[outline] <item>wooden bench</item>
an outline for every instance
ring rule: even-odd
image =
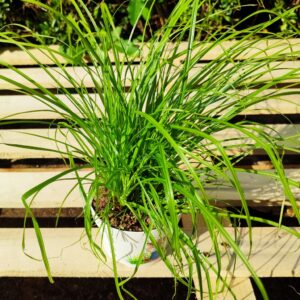
[[[43,140],[33,135],[53,136],[56,130],[47,128],[37,128],[29,120],[54,119],[58,116],[50,111],[46,111],[44,106],[31,97],[17,93],[14,87],[0,80],[0,119],[11,114],[10,119],[20,119],[29,121],[27,128],[17,128],[6,126],[0,126],[0,203],[1,215],[12,219],[23,214],[21,196],[26,190],[56,174],[64,167],[57,154],[53,152],[16,148],[5,145],[5,143],[27,144],[48,147],[56,147],[47,140]],[[113,277],[112,270],[107,266],[101,265],[91,252],[82,228],[42,228],[53,277]],[[253,232],[253,247],[251,252],[250,261],[260,277],[300,277],[300,240],[281,230],[265,227],[254,227]],[[21,245],[23,228],[4,228],[0,229],[0,276],[26,276],[34,277],[47,276],[43,264],[24,255]],[[242,173],[239,174],[249,205],[255,207],[280,206],[285,198],[274,180],[252,174]],[[255,299],[249,276],[249,272],[238,260],[233,271],[232,260],[233,254],[224,244],[224,268],[223,273],[228,275],[229,282],[238,299]],[[300,121],[300,85],[294,85],[295,94],[286,96],[285,102],[278,102],[276,98],[270,99],[264,104],[259,104],[243,112],[247,116],[261,115],[278,116],[282,114],[299,114]],[[73,180],[64,180],[51,185],[38,195],[31,205],[40,215],[44,211],[54,217],[53,209],[58,209],[68,190],[73,184]],[[7,49],[0,54],[0,60],[12,63],[34,78],[45,87],[55,89],[55,85],[46,73],[27,55],[17,50]],[[221,188],[208,191],[217,206],[240,205],[239,196],[230,189]],[[147,268],[140,268],[135,276],[146,277],[173,277],[162,262],[156,262]],[[271,127],[286,136],[295,136],[288,142],[300,145],[300,124],[291,124],[287,122],[283,124],[275,124]],[[73,210],[73,217],[78,214],[83,203],[79,191],[74,190],[63,205],[66,209]],[[34,230],[30,228],[26,230],[26,253],[36,257],[40,257]],[[300,181],[300,155],[290,152],[292,163],[287,165],[287,176]],[[268,172],[272,172],[264,158],[261,153],[253,153],[253,159],[258,162],[249,164],[250,168],[264,168]],[[82,79],[87,87],[93,87],[93,82],[89,79],[84,70],[78,67],[69,67],[69,72]],[[198,245],[201,251],[210,251],[210,241],[208,233],[202,227]],[[300,60],[282,62],[283,66],[292,69],[300,69]],[[133,269],[119,265],[118,270],[120,276],[131,276]],[[205,61],[215,59],[224,48],[220,47],[202,59]],[[249,253],[250,247],[248,238],[241,239],[241,247],[245,254]],[[22,82],[23,78],[16,76],[12,71],[0,68],[0,74],[10,76]],[[34,55],[41,55],[41,59],[45,64],[49,63],[49,70],[56,73],[57,69],[51,67],[51,62],[33,49]],[[218,138],[236,135],[235,131],[228,130],[215,136]],[[300,50],[300,40],[290,40],[289,43],[295,48]],[[184,215],[183,224],[189,231],[189,217]],[[217,299],[230,299],[230,294],[220,294]],[[247,236],[248,228],[241,228],[241,236]],[[234,230],[227,221],[228,230],[233,236]],[[300,189],[294,189],[296,196],[300,200]],[[248,53],[237,59],[242,59],[256,50],[251,49]],[[258,42],[256,47],[265,47],[263,43]],[[288,84],[300,83],[299,79]],[[223,47],[231,46],[228,41]],[[204,62],[199,62],[199,69]],[[69,87],[67,80],[64,87]],[[25,111],[32,113],[18,114]],[[37,168],[36,164],[43,166]],[[64,95],[58,95],[63,99]],[[214,260],[213,254],[210,259]]]

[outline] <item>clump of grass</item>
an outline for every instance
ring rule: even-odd
[[[225,277],[221,276],[222,263],[220,246],[216,237],[221,236],[249,270],[265,299],[267,294],[260,280],[237,242],[222,225],[220,218],[228,214],[213,206],[207,191],[215,181],[237,190],[243,210],[240,214],[232,214],[232,218],[245,218],[249,227],[249,237],[251,241],[251,223],[255,218],[250,215],[244,189],[239,179],[238,173],[253,171],[235,167],[235,162],[256,149],[264,150],[274,167],[274,173],[255,171],[259,175],[271,176],[282,185],[286,198],[294,209],[296,217],[300,220],[300,214],[291,188],[300,184],[286,177],[280,151],[287,149],[279,134],[272,136],[265,134],[265,125],[247,121],[231,122],[233,118],[248,108],[269,98],[293,93],[291,89],[278,88],[279,84],[299,78],[299,70],[283,69],[282,62],[300,54],[291,50],[287,41],[281,40],[263,49],[256,49],[256,40],[250,39],[277,19],[241,31],[233,31],[217,37],[218,33],[209,37],[205,43],[195,40],[195,30],[204,20],[197,20],[197,11],[205,1],[180,0],[170,16],[167,23],[149,43],[140,43],[140,49],[133,57],[126,54],[127,44],[121,42],[122,54],[113,43],[113,20],[104,1],[100,5],[103,25],[99,26],[82,1],[71,1],[78,14],[79,21],[71,16],[62,15],[47,5],[37,1],[31,0],[27,3],[38,5],[63,19],[79,37],[78,43],[88,55],[88,60],[74,58],[67,54],[62,54],[66,61],[81,66],[94,85],[92,93],[82,81],[68,73],[66,66],[57,59],[58,53],[51,47],[30,43],[25,39],[16,39],[12,32],[1,32],[0,40],[18,46],[32,56],[58,87],[57,93],[46,88],[6,62],[2,65],[10,68],[33,84],[32,88],[4,76],[0,77],[43,103],[65,120],[60,122],[57,131],[64,138],[52,140],[59,146],[55,151],[70,162],[68,169],[24,193],[22,200],[29,216],[33,221],[48,276],[52,280],[50,267],[39,227],[30,207],[30,199],[46,186],[69,173],[75,173],[76,185],[81,191],[85,202],[84,206],[85,230],[93,252],[105,263],[106,257],[92,234],[93,220],[90,209],[93,202],[105,188],[108,201],[124,207],[136,217],[163,261],[177,279],[186,284],[191,296],[193,276],[197,275],[201,292],[203,296],[202,278],[206,276],[210,299],[214,292],[211,286],[209,272],[214,272],[219,280],[228,288]],[[208,257],[198,249],[197,217],[200,213],[211,238],[213,251],[217,259],[217,265],[213,266]],[[72,93],[58,80],[57,76],[28,52],[28,47],[38,48],[49,57],[58,68],[58,74],[68,81],[72,88]],[[112,250],[112,262],[118,295],[123,300],[123,293],[130,293],[123,288],[126,280],[119,279],[114,251]],[[168,254],[156,241],[150,231],[154,228],[165,236],[172,253]],[[191,214],[192,232],[187,234],[178,224],[179,214]],[[204,64],[200,62],[208,53],[217,48],[223,49],[215,59]],[[214,135],[227,129],[239,132],[239,138],[227,136],[220,139]],[[100,217],[109,228],[110,209],[104,209]],[[299,237],[298,232],[280,225],[280,221],[273,224]],[[85,162],[85,166],[77,166],[74,162],[77,157]],[[57,94],[64,94],[72,105],[66,104]],[[91,169],[89,174],[82,176],[80,170],[87,167]],[[227,49],[223,43],[229,40],[236,40]],[[182,15],[188,11],[191,17],[183,22]],[[152,222],[146,224],[141,215],[147,215]],[[181,43],[187,35],[188,41],[183,48]],[[238,58],[246,53],[249,57],[243,60]],[[249,55],[249,49],[255,49],[255,53]],[[39,147],[30,147],[41,150],[50,150]],[[50,139],[41,135],[40,139]],[[188,280],[182,279],[183,273]],[[241,149],[237,153],[232,149]],[[289,48],[290,55],[285,55]]]

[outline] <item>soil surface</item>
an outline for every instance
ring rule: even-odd
[[[118,202],[113,199],[109,199],[109,191],[103,187],[100,187],[99,192],[99,198],[93,200],[93,208],[96,213],[101,213],[108,209],[110,213],[108,215],[108,220],[112,227],[122,230],[137,232],[143,231],[141,224],[135,215],[127,208],[121,206]],[[141,215],[142,221],[147,227],[150,223],[150,218],[145,215]]]

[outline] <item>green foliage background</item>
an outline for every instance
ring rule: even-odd
[[[214,32],[218,31],[221,33],[236,24],[246,16],[257,11],[266,11],[250,19],[242,27],[248,26],[274,18],[279,13],[300,4],[300,0],[277,0],[273,1],[263,0],[207,0],[203,2],[202,9],[197,13],[207,21],[196,31],[198,39],[204,38]],[[146,22],[149,17],[150,28],[146,32],[146,39],[155,33],[165,22],[178,0],[131,0],[127,1],[119,0],[105,0],[114,18],[116,26],[116,34],[127,40],[129,36],[133,26],[136,25],[136,29],[134,38],[138,40],[142,38]],[[19,0],[0,0],[0,27],[3,31],[3,26],[8,26],[12,28],[10,24],[15,23],[22,24],[39,34],[40,41],[47,44],[57,43],[58,41],[70,43],[75,43],[77,38],[71,27],[68,27],[64,21],[57,18],[50,12]],[[300,29],[300,9],[295,9],[290,15],[273,25],[267,30],[278,34],[286,34],[297,33]],[[57,10],[61,11],[65,15],[70,15],[76,18],[76,13],[69,0],[45,0],[44,2]],[[94,18],[100,23],[99,6],[102,1],[86,1],[87,6],[93,14]],[[25,28],[13,27],[18,33],[26,33]],[[55,36],[55,40],[49,38],[46,36]]]

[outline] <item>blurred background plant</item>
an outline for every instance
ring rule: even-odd
[[[13,0],[0,0],[0,27],[3,27],[6,23],[7,25],[7,19],[9,15],[10,10],[12,3]]]
[[[300,0],[277,0],[273,1],[263,0],[203,0],[201,8],[198,12],[198,18],[202,19],[201,26],[196,27],[196,40],[203,40],[212,35],[216,37],[228,31],[228,29],[239,30],[273,19],[281,13],[291,8],[296,8],[279,20],[264,30],[273,33],[279,37],[289,36],[293,34],[296,38],[300,36],[300,9],[296,6],[300,4]],[[36,39],[42,44],[60,44],[62,51],[79,59],[84,55],[84,51],[78,42],[78,36],[63,18],[59,18],[50,11],[29,3],[25,3],[20,0],[0,0],[0,29],[12,31]],[[129,55],[133,54],[136,50],[135,44],[143,40],[149,40],[166,23],[168,16],[179,0],[107,0],[106,3],[114,19],[115,28],[113,32],[114,43],[126,45],[126,49],[119,47],[120,52],[125,52]],[[46,4],[75,20],[78,16],[70,0],[43,0]],[[101,26],[100,5],[101,1],[95,1],[87,0],[86,4],[96,22]],[[190,18],[189,11],[182,16],[182,20]],[[245,22],[240,21],[251,14],[253,15]],[[24,26],[14,26],[15,22]],[[134,26],[135,30],[131,31]]]
[[[257,18],[252,17],[248,23],[242,26],[247,26],[273,18],[281,12],[294,7],[300,4],[300,0],[277,0],[273,1],[263,0],[204,0],[199,15],[207,20],[202,28],[198,28],[198,38],[204,38],[212,32],[217,30],[221,32],[240,21],[246,16],[256,11],[265,10],[263,14],[258,14]],[[151,26],[146,37],[147,39],[160,28],[165,22],[178,0],[131,0],[127,1],[119,0],[110,0],[106,1],[115,22],[118,34],[125,39],[129,37],[132,27],[136,24],[137,28],[135,38],[140,39],[146,22],[149,17]],[[26,3],[20,0],[0,0],[0,27],[14,23],[23,24],[32,30],[44,36],[43,42],[49,44],[57,42],[58,40],[63,42],[76,41],[76,35],[70,27],[61,19],[59,19],[50,12],[34,5]],[[275,33],[288,34],[292,32],[299,33],[300,27],[300,10],[296,9],[272,26],[268,30]],[[46,3],[55,9],[61,11],[66,15],[70,15],[76,18],[76,13],[69,0],[45,0]],[[86,5],[92,13],[95,20],[100,23],[99,6],[101,1],[92,1],[88,0]],[[49,36],[55,36],[57,40],[49,39]],[[23,29],[19,28],[14,30],[22,31]]]

